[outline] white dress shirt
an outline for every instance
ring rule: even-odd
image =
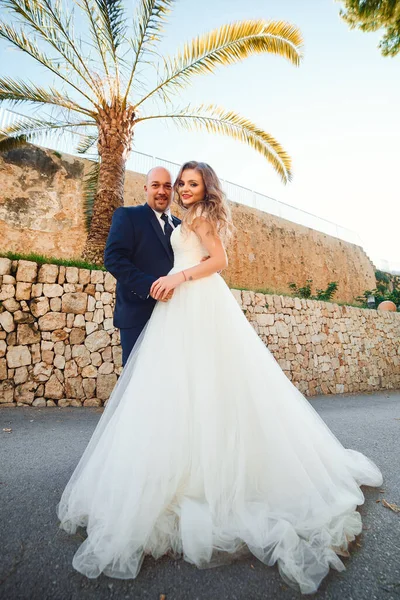
[[[163,213],[159,212],[155,211],[157,210],[152,209],[156,216],[157,216],[158,220],[163,231],[164,233],[165,224],[164,220],[160,219]],[[173,222],[170,209],[167,209],[167,210],[163,212],[168,216],[168,221],[172,228],[175,229],[175,226]]]

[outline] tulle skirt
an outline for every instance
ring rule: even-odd
[[[379,469],[361,453],[344,448],[300,392],[293,386],[248,322],[223,279],[217,274],[180,285],[169,303],[158,303],[150,320],[134,348],[87,447],[63,493],[57,511],[61,527],[72,534],[79,525],[87,528],[87,537],[73,557],[73,567],[91,579],[103,574],[117,578],[136,578],[146,553],[158,558],[169,551],[202,568],[235,558],[247,550],[269,566],[277,563],[283,579],[304,593],[313,593],[330,568],[345,569],[335,550],[345,548],[363,528],[356,507],[365,501],[359,485],[380,486],[383,480]]]

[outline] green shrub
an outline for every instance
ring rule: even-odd
[[[288,284],[293,291],[293,295],[297,297],[313,299],[314,300],[331,301],[337,290],[338,286],[338,282],[329,282],[327,287],[325,290],[321,289],[317,289],[315,295],[312,295],[312,279],[307,279],[305,285],[299,288],[296,283],[292,282]]]

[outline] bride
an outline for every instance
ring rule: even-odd
[[[155,282],[150,293],[159,300],[174,292],[170,302],[158,302],[151,318],[135,346],[88,445],[62,495],[57,510],[61,528],[73,534],[79,525],[87,528],[87,537],[73,557],[73,567],[91,579],[103,574],[117,578],[136,578],[146,553],[158,558],[168,552],[202,568],[220,563],[248,551],[268,565],[277,564],[284,580],[304,593],[314,593],[331,566],[340,571],[345,568],[337,553],[341,553],[362,529],[361,518],[356,507],[365,501],[360,485],[379,486],[383,482],[379,469],[361,453],[344,448],[304,397],[288,379],[251,326],[219,273],[228,264],[224,244],[232,229],[229,210],[216,174],[206,163],[189,162],[182,166],[174,187],[178,203],[186,211],[182,222],[170,236],[175,258],[173,271]]]

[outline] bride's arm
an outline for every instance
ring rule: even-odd
[[[199,217],[193,222],[192,227],[210,256],[207,260],[193,267],[186,269],[175,274],[159,278],[152,286],[151,291],[151,295],[157,299],[162,299],[172,290],[182,283],[202,278],[218,272],[227,267],[228,261],[225,249],[221,240],[210,223],[206,219]]]

